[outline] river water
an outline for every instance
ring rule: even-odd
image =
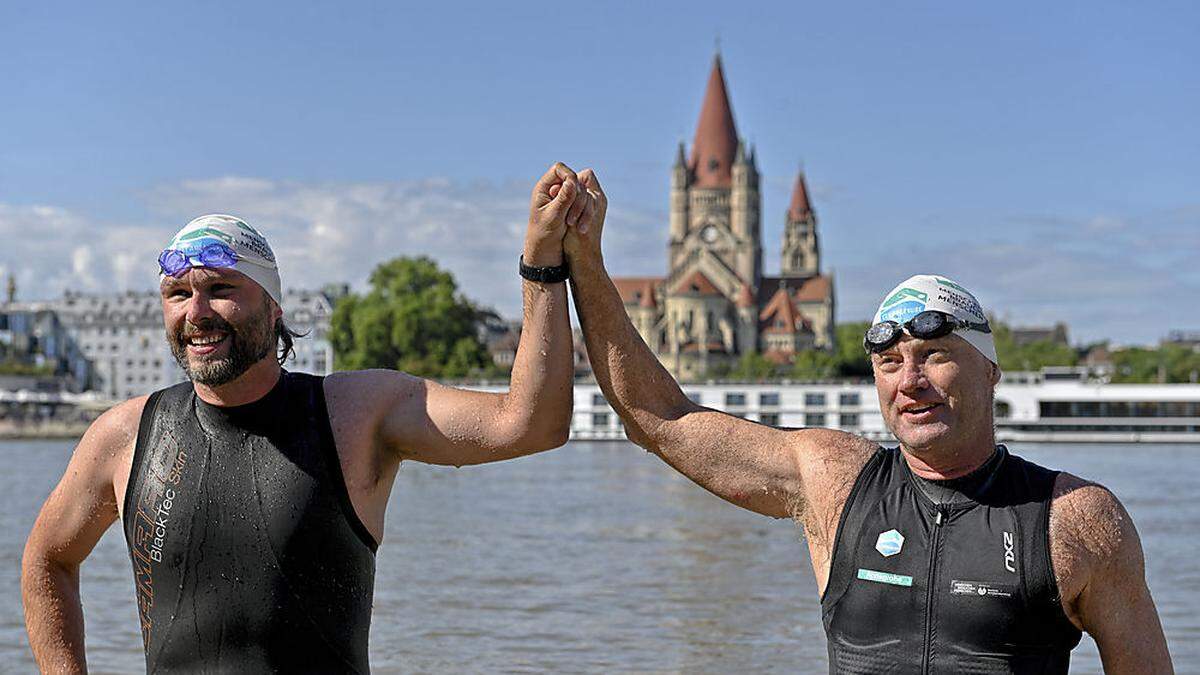
[[[791,522],[771,520],[727,505],[676,474],[656,458],[625,442],[574,442],[555,452],[496,465],[461,469],[405,465],[398,478],[379,555],[371,647],[374,672],[718,673],[747,672],[827,673],[825,642],[807,552]],[[1103,482],[1121,498],[1137,523],[1146,552],[1149,583],[1161,615],[1178,672],[1200,672],[1200,543],[1198,447],[1137,445],[1030,445],[1011,448],[1032,460]],[[72,442],[0,442],[0,606],[0,672],[34,672],[24,631],[18,580],[21,548],[39,506],[64,469]],[[143,669],[130,566],[119,529],[113,527],[81,569],[89,662],[94,673],[132,673]],[[1087,636],[1074,654],[1072,673],[1101,673],[1095,645]]]

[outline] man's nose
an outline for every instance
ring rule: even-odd
[[[920,365],[911,360],[905,363],[901,372],[900,389],[906,392],[923,390],[928,387],[928,382]]]
[[[186,316],[187,322],[195,326],[206,320],[211,319],[214,314],[208,299],[203,293],[193,293],[188,300],[188,304]]]

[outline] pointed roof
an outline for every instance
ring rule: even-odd
[[[797,176],[793,191],[789,208],[787,214],[788,219],[792,221],[801,220],[807,217],[812,211],[808,196],[808,191],[806,186],[804,172],[800,171]]]
[[[650,296],[652,303],[656,286],[663,281],[663,277],[613,277],[613,281],[624,304],[634,304],[645,307],[646,298]]]
[[[703,272],[696,270],[675,285],[675,292],[683,294],[694,294],[702,296],[723,296],[723,294]]]
[[[726,88],[720,55],[716,54],[706,89],[698,122],[689,165],[695,179],[694,185],[703,188],[729,187],[732,182],[731,169],[738,146],[738,139]]]
[[[764,333],[780,333],[789,334],[811,328],[794,304],[787,288],[781,285],[761,313],[759,318]],[[783,326],[776,326],[779,322]]]

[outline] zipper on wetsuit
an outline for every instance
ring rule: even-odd
[[[935,576],[940,530],[945,518],[945,512],[944,507],[938,504],[930,544],[930,556],[927,583],[927,599],[926,599],[922,673],[929,674],[932,647],[931,638]]]

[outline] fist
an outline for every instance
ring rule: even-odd
[[[607,206],[607,198],[593,169],[588,168],[578,174],[578,181],[589,202],[581,217],[573,224],[569,222],[564,242],[564,250],[572,262],[585,258],[598,260],[601,253],[600,242]]]
[[[535,185],[531,199],[529,226],[526,234],[525,257],[526,264],[541,266],[554,266],[562,263],[562,241],[569,227],[576,226],[580,221],[591,219],[595,209],[591,195],[581,187],[579,177],[568,167],[560,162],[554,164]]]

